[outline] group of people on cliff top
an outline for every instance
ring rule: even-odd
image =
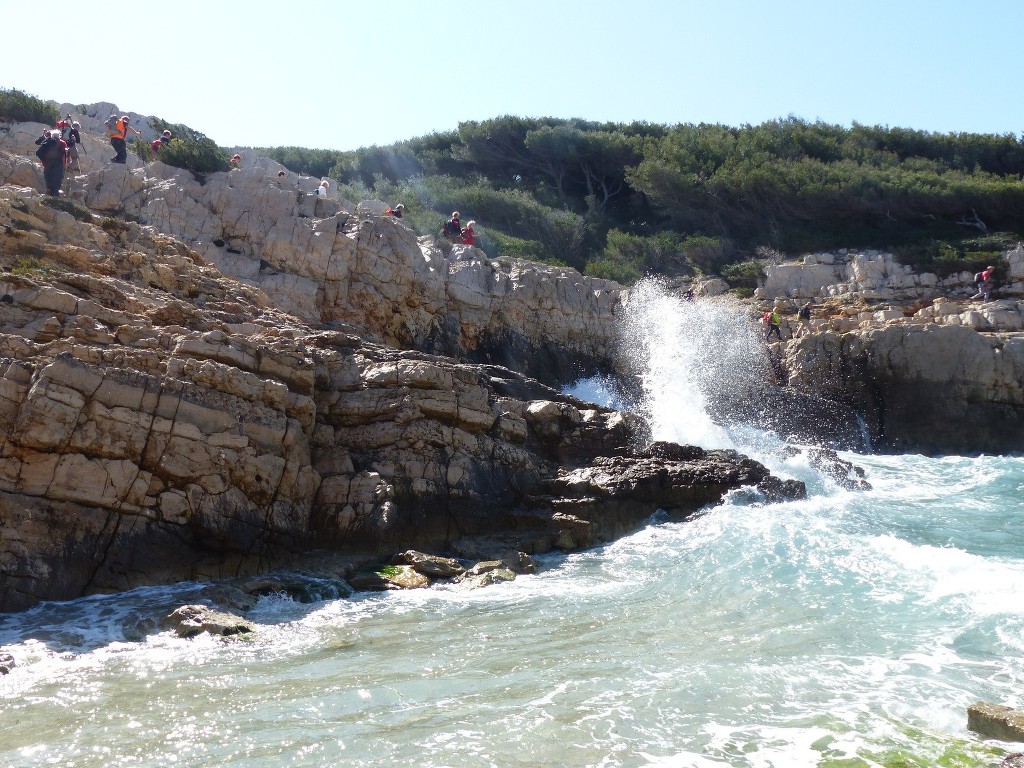
[[[47,129],[35,142],[39,147],[36,153],[42,163],[48,195],[58,196],[63,194],[62,187],[66,165],[76,172],[80,171],[79,159],[79,145],[84,153],[80,131],[80,122],[72,121],[69,113],[65,119],[58,122],[55,129]],[[132,126],[130,115],[119,116],[110,115],[105,122],[110,142],[116,153],[110,162],[124,165],[127,161],[127,138],[130,131],[141,137],[142,131]],[[477,235],[473,219],[462,227],[459,212],[453,211],[450,218],[443,223],[441,233],[446,240],[454,244],[476,245]],[[163,146],[172,140],[171,130],[164,130],[150,145],[151,152],[156,155]],[[405,208],[402,203],[386,209],[385,215],[403,218]],[[327,197],[329,182],[325,177],[315,191],[318,199]],[[236,153],[230,160],[231,168],[239,168],[242,156]],[[277,176],[282,177],[286,173],[282,170]]]
[[[66,169],[75,173],[81,172],[79,157],[86,152],[81,136],[81,124],[68,113],[65,117],[58,121],[53,129],[46,128],[35,143],[38,147],[36,154],[42,163],[47,194],[58,197],[63,194],[62,188]],[[119,117],[115,114],[108,117],[104,124],[115,155],[109,162],[123,164],[127,163],[127,136],[129,131],[141,136],[142,132],[132,126],[130,117],[126,115]],[[172,140],[171,130],[165,130],[150,145],[151,152],[156,154],[162,146]]]

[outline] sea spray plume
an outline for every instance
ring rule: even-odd
[[[672,293],[655,279],[645,279],[632,288],[623,300],[622,345],[623,365],[637,381],[637,411],[647,419],[653,439],[695,444],[707,448],[732,448],[759,455],[777,452],[780,441],[852,450],[864,449],[855,411],[840,403],[778,385],[763,339],[749,308],[728,295],[688,301]]]
[[[635,285],[624,299],[622,347],[628,369],[641,379],[642,399],[640,410],[650,424],[653,439],[700,445],[706,448],[736,448],[717,412],[733,413],[738,405],[755,410],[761,401],[757,396],[764,388],[764,378],[770,376],[770,368],[755,327],[741,305],[728,297],[687,301],[669,292],[658,280],[648,278]]]

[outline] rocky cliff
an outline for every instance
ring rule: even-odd
[[[650,444],[640,418],[581,402],[549,386],[617,363],[618,319],[626,295],[620,286],[563,269],[487,256],[476,248],[456,246],[449,252],[383,212],[383,203],[314,198],[317,180],[285,173],[265,158],[244,156],[243,168],[202,179],[158,163],[110,165],[105,141],[87,133],[81,174],[69,180],[67,198],[45,199],[32,143],[43,125],[0,126],[0,595],[0,610],[18,610],[39,601],[182,579],[254,574],[290,564],[316,548],[377,558],[413,548],[477,557],[586,547],[633,530],[657,507],[684,518],[742,485],[758,486],[767,499],[797,496],[803,489],[772,477],[763,466],[733,453]],[[1008,280],[997,302],[968,304],[970,275],[947,280],[911,274],[880,254],[817,255],[770,273],[757,299],[777,301],[790,313],[807,298],[816,301],[816,317],[797,339],[795,319],[787,315],[785,342],[771,345],[786,415],[807,408],[806,440],[830,441],[843,423],[835,403],[863,413],[874,441],[881,448],[935,451],[1021,450],[1021,306],[1015,297],[1024,251],[1002,255]]]
[[[789,388],[846,404],[864,416],[874,446],[880,450],[970,454],[1024,451],[1024,300],[1024,248],[1019,246],[994,257],[1003,279],[989,302],[970,299],[975,289],[971,274],[955,274],[941,280],[935,274],[918,274],[878,252],[809,255],[804,263],[772,267],[758,297],[787,307],[786,341],[773,345],[781,379]],[[816,302],[815,317],[805,328],[794,317],[796,307],[809,300]]]
[[[473,557],[584,548],[634,530],[657,508],[684,518],[741,486],[758,486],[768,499],[799,496],[802,484],[778,481],[761,465],[734,453],[649,444],[646,426],[638,417],[582,402],[506,366],[432,354],[447,350],[470,360],[498,359],[555,380],[578,364],[607,360],[613,347],[617,286],[563,270],[510,261],[493,262],[473,248],[446,255],[373,206],[312,200],[300,179],[287,186],[260,164],[199,181],[156,163],[139,168],[99,165],[74,179],[68,198],[44,198],[34,190],[38,171],[24,146],[42,127],[16,126],[1,136],[0,171],[0,610],[19,610],[37,602],[164,582],[254,574],[294,564],[314,549],[383,558],[413,548]],[[89,157],[104,157],[102,143],[89,142]]]
[[[87,131],[81,173],[67,181],[68,198],[99,214],[147,225],[178,240],[221,273],[266,292],[276,307],[306,322],[356,330],[363,338],[402,348],[413,348],[477,361],[504,364],[550,382],[563,381],[611,363],[614,352],[614,314],[621,285],[582,276],[574,270],[504,259],[490,260],[479,248],[457,245],[447,254],[431,236],[419,238],[403,221],[380,215],[386,206],[373,200],[360,206],[333,196],[319,201],[314,193],[319,180],[288,173],[279,178],[280,164],[244,153],[242,168],[196,180],[191,173],[156,162],[144,165],[134,156],[128,166],[109,164],[110,147]],[[40,189],[41,170],[31,151],[43,125],[17,124],[0,133],[0,182]]]

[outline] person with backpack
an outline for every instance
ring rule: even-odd
[[[402,218],[404,211],[404,204],[399,204],[393,208],[390,207],[385,210],[385,215],[389,215],[393,216],[397,218]]]
[[[80,123],[76,121],[72,121],[66,135],[62,132],[62,138],[68,146],[68,158],[69,156],[68,168],[76,173],[81,172],[79,157],[79,147],[82,143],[80,131]],[[81,150],[84,154],[84,145]]]
[[[811,314],[811,303],[808,302],[800,307],[797,316],[800,322],[794,335],[794,339],[797,336],[802,336],[806,333],[810,326]]]
[[[112,115],[105,124],[110,132],[110,143],[115,148],[116,156],[110,161],[113,163],[126,164],[127,158],[127,148],[126,143],[128,130],[132,130],[136,135],[142,136],[142,132],[130,125],[130,117],[125,115],[114,122],[112,127],[110,126]]]
[[[985,302],[989,302],[992,288],[992,281],[991,277],[994,271],[994,266],[990,265],[984,270],[975,274],[974,278],[978,291],[971,299],[981,298]]]
[[[35,142],[39,147],[35,153],[43,165],[43,172],[47,193],[52,196],[60,196],[64,173],[64,167],[67,160],[67,145],[60,137],[62,131],[54,129],[44,132]]]
[[[172,135],[170,130],[164,130],[160,136],[151,143],[151,151],[155,156],[159,151],[163,144],[170,142]]]
[[[458,211],[453,211],[450,219],[444,222],[442,228],[442,236],[447,240],[454,243],[462,241],[462,229],[460,221],[460,215]]]

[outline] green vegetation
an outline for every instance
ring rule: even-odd
[[[37,122],[55,126],[58,119],[58,111],[57,107],[16,89],[0,89],[0,121],[15,122]]]
[[[160,148],[158,156],[154,155],[148,143],[136,141],[132,146],[133,152],[146,162],[157,159],[168,165],[188,170],[201,182],[207,173],[230,170],[230,155],[227,150],[220,147],[211,139],[189,127],[181,124],[172,124],[157,118],[150,121],[153,128],[159,133],[170,129],[173,139]]]
[[[100,223],[100,227],[108,234],[112,236],[120,236],[128,230],[128,224],[123,220],[111,217],[104,217]]]
[[[53,209],[62,211],[70,214],[79,221],[87,222],[91,222],[93,217],[90,211],[84,207],[73,202],[65,198],[46,197],[41,200],[43,204]]]
[[[402,572],[400,568],[394,565],[385,565],[378,569],[375,573],[379,576],[386,579],[392,579],[400,575]]]
[[[1024,234],[1024,139],[1012,135],[946,134],[855,124],[849,128],[790,117],[753,126],[620,124],[507,116],[486,121],[462,123],[458,130],[347,152],[282,147],[260,150],[296,171],[340,180],[339,194],[354,200],[370,197],[407,205],[408,217],[418,230],[436,232],[453,209],[478,222],[485,250],[491,255],[517,256],[573,266],[590,274],[631,282],[648,273],[678,276],[721,274],[737,289],[751,289],[766,260],[758,250],[790,255],[842,247],[888,249],[905,261],[949,271],[968,269]]]
[[[44,264],[37,257],[42,255],[42,249],[31,244],[22,244],[18,247],[23,256],[18,258],[11,270],[12,274],[24,276],[36,273],[48,271]]]

